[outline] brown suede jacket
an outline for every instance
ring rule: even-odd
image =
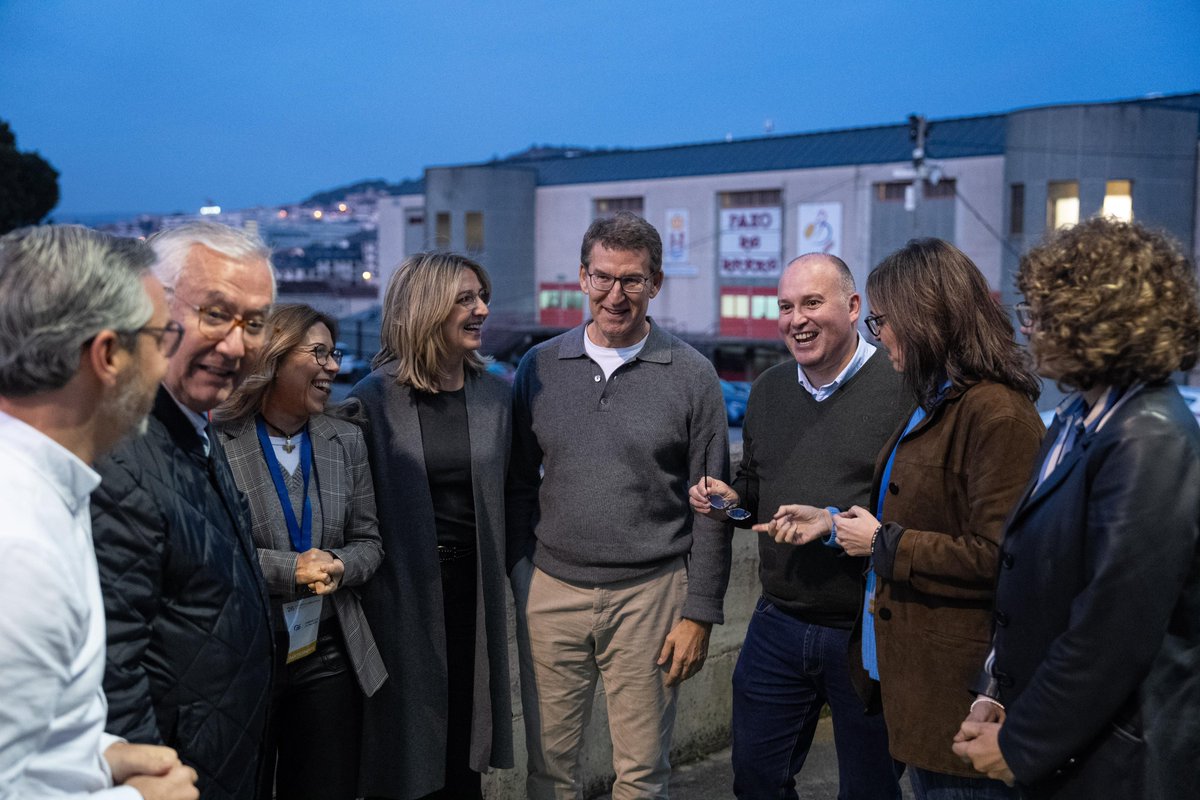
[[[858,668],[857,685],[870,705],[875,705],[874,692],[880,691],[892,756],[908,764],[951,775],[982,777],[951,752],[952,739],[972,703],[970,688],[988,651],[1000,544],[1006,519],[1021,495],[1045,430],[1032,402],[1012,388],[983,381],[962,390],[953,389],[918,426],[900,441],[887,487],[880,485],[884,468],[903,427],[895,433],[878,457],[870,511],[876,511],[881,491],[886,493],[873,560],[878,578],[874,609],[880,683],[875,685],[861,669],[861,618],[851,642],[851,664]]]

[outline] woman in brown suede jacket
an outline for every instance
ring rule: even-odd
[[[806,542],[824,534],[851,556],[870,555],[864,606],[849,657],[859,670],[859,687],[871,707],[881,700],[893,757],[907,765],[916,798],[1015,798],[1014,790],[973,770],[951,752],[951,742],[973,699],[969,690],[989,646],[998,553],[1005,520],[1025,484],[1044,431],[1033,403],[1039,388],[1013,339],[1013,329],[977,267],[959,249],[940,239],[915,240],[880,263],[868,277],[867,289],[872,311],[866,325],[887,347],[890,359],[919,399],[919,407],[879,454],[870,510],[857,507],[832,515],[833,510],[784,505],[765,529],[781,541]]]

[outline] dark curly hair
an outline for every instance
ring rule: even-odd
[[[1021,258],[1017,279],[1018,287],[1032,308],[1034,323],[1030,339],[1041,372],[1064,387],[1085,390],[1100,386],[1128,386],[1138,381],[1153,382],[1165,380],[1173,371],[1189,369],[1196,364],[1200,339],[1200,308],[1195,270],[1177,243],[1170,236],[1133,223],[1097,217],[1054,233]]]
[[[903,355],[903,379],[925,408],[930,408],[947,378],[959,390],[985,379],[1010,387],[1033,401],[1040,395],[1040,383],[1030,369],[1025,356],[1015,342],[1012,323],[991,294],[988,283],[972,260],[954,245],[938,238],[915,239],[880,262],[867,277],[867,292],[874,312],[884,314]]]

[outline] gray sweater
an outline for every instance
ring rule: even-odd
[[[698,621],[720,623],[730,567],[730,539],[727,525],[693,515],[686,498],[688,487],[704,473],[725,478],[728,472],[728,432],[720,385],[712,365],[692,348],[654,324],[642,351],[605,380],[601,368],[585,354],[583,325],[531,349],[521,361],[514,381],[513,440],[507,527],[509,568],[526,555],[545,573],[562,580],[597,586],[647,576],[674,558],[688,556],[688,593],[682,616]],[[709,464],[703,464],[707,444]]]

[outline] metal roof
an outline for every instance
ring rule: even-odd
[[[537,171],[539,186],[665,178],[910,161],[913,147],[907,123],[899,124],[787,135],[774,135],[736,140],[639,149],[599,150],[541,146],[500,160],[466,166],[524,167]],[[931,120],[926,152],[931,160],[1004,154],[1007,113]],[[1109,104],[1134,104],[1200,110],[1200,93],[1117,101]],[[1107,103],[1060,104],[1062,105],[1103,105]]]

